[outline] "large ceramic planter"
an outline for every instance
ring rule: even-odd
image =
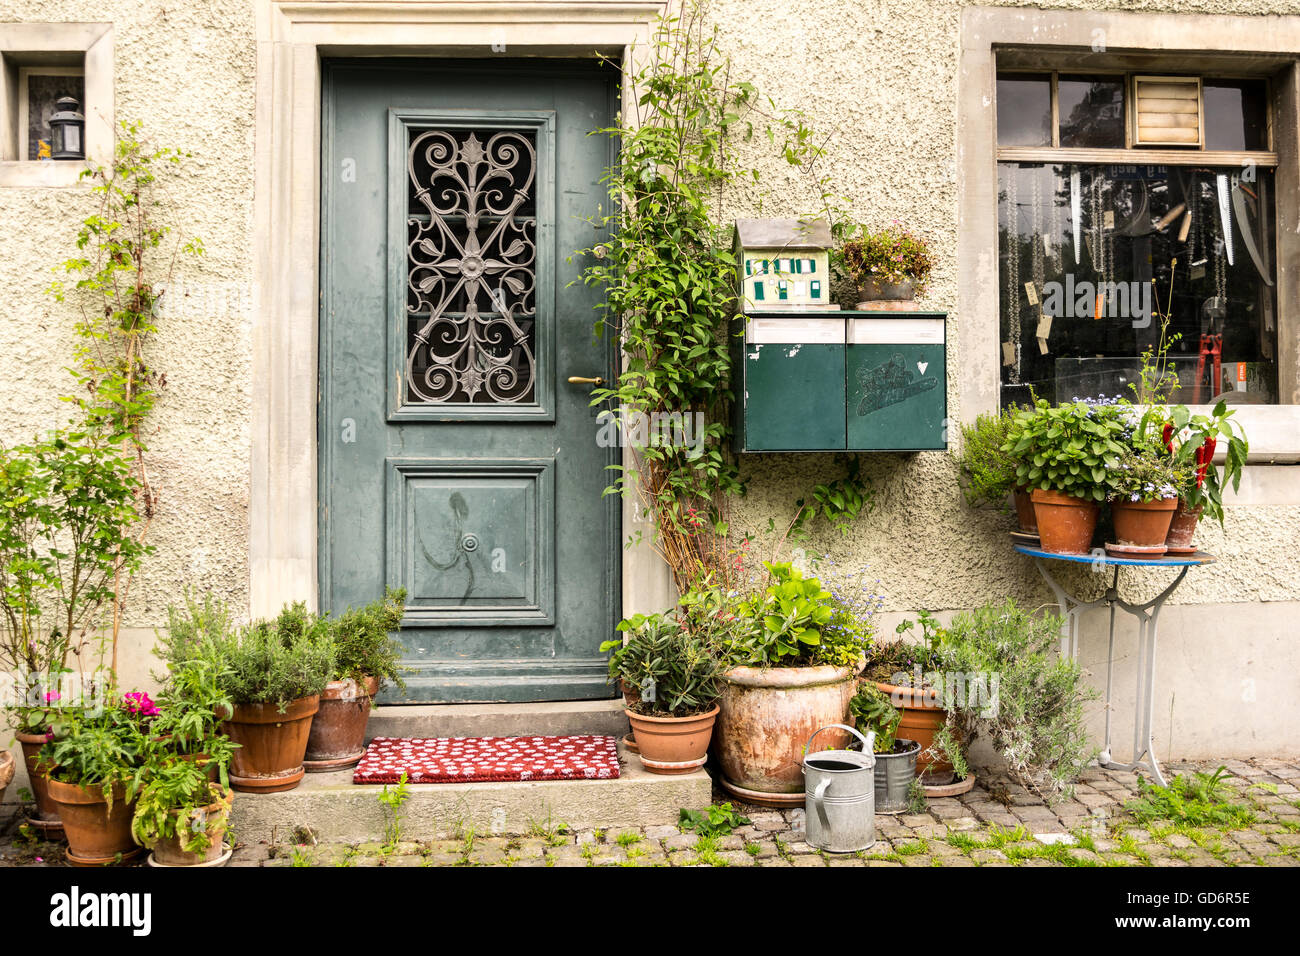
[[[135,802],[125,800],[125,788],[119,784],[112,791],[113,800],[111,810],[101,789],[97,786],[85,787],[47,778],[48,794],[55,804],[68,841],[67,860],[75,866],[104,866],[134,858],[141,852],[134,842],[131,831]]]
[[[825,666],[794,668],[734,668],[724,673],[713,747],[721,772],[721,785],[732,794],[746,801],[769,806],[801,806],[805,800],[802,767],[805,744],[814,732],[829,724],[845,723],[849,701],[855,692],[859,665],[848,669]],[[829,731],[818,740],[828,748],[844,748],[849,741],[847,732]]]
[[[1035,512],[1042,550],[1063,554],[1089,554],[1098,518],[1099,509],[1097,504],[1090,500],[1058,492],[1034,488],[1031,494]]]
[[[1013,497],[1019,529],[1023,534],[1038,534],[1036,514],[1029,489],[1014,489]]]
[[[640,759],[644,767],[653,773],[670,775],[692,773],[705,763],[719,707],[715,706],[705,713],[686,717],[659,717],[638,714],[628,707],[625,712],[631,724]]]
[[[875,753],[874,784],[875,811],[879,813],[900,813],[907,809],[909,791],[917,773],[917,758],[921,748],[917,741],[896,737],[896,744],[904,745],[898,753]]]
[[[1165,546],[1168,551],[1187,553],[1195,550],[1194,538],[1204,507],[1189,510],[1184,502],[1180,500],[1171,520],[1170,526],[1165,539]]]
[[[43,772],[37,770],[38,754],[48,740],[44,734],[16,733],[16,737],[20,744],[29,780],[29,785],[36,807],[36,813],[25,820],[33,829],[41,831],[46,838],[52,840],[62,839],[64,835],[57,806],[48,794],[47,778]]]
[[[183,849],[183,842],[180,835],[158,840],[153,846],[149,861],[151,865],[162,867],[216,866],[221,864],[229,852],[225,844],[225,837],[234,796],[233,791],[227,791],[223,796],[205,808],[207,832],[211,841],[207,850],[200,852],[190,852]]]
[[[1144,548],[1163,548],[1179,501],[1173,498],[1144,502],[1135,502],[1120,498],[1111,500],[1111,510],[1117,544],[1127,547]]]
[[[305,774],[303,764],[313,717],[318,710],[319,696],[314,695],[290,702],[282,714],[274,703],[235,705],[232,718],[222,723],[222,730],[238,747],[233,753],[229,777],[232,786],[236,791],[269,793],[290,790],[297,786]]]
[[[947,722],[947,711],[938,704],[935,692],[928,688],[915,688],[876,682],[875,686],[890,698],[891,703],[900,711],[900,724],[896,731],[897,737],[913,740],[919,744],[919,751],[916,762],[916,775],[923,778],[922,783],[946,781],[954,772],[951,763],[924,755],[933,745],[935,736]]]
[[[319,707],[312,720],[303,766],[307,772],[323,772],[350,768],[359,763],[365,752],[365,731],[374,696],[378,691],[378,680],[368,676],[360,683],[351,679],[329,682],[320,697]]]

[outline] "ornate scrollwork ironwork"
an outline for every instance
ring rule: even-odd
[[[537,154],[529,135],[515,131],[484,132],[485,142],[476,131],[433,129],[420,132],[410,143],[407,160],[413,199],[428,214],[408,217],[408,314],[416,319],[409,326],[405,372],[409,402],[424,404],[519,404],[534,402],[536,295],[536,217],[521,213],[533,201]]]

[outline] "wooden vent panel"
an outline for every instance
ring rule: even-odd
[[[1134,146],[1204,146],[1203,102],[1200,77],[1135,76],[1133,80],[1134,88]]]

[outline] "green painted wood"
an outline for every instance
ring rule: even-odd
[[[941,344],[894,344],[851,344],[847,346],[847,439],[849,447],[856,450],[883,451],[941,450],[946,448],[946,394],[945,349]]]
[[[620,538],[617,499],[601,496],[619,449],[600,448],[588,386],[567,384],[568,376],[613,376],[612,344],[593,342],[591,329],[597,298],[576,280],[582,263],[566,261],[571,252],[602,238],[587,220],[609,204],[598,182],[611,157],[607,138],[586,134],[611,122],[616,90],[614,75],[587,62],[327,61],[323,74],[319,450],[321,606],[334,612],[376,599],[387,585],[408,588],[408,609],[401,635],[411,673],[406,694],[387,693],[385,702],[498,702],[612,697],[599,644],[611,636],[618,617]],[[539,273],[536,345],[538,384],[534,403],[495,409],[432,409],[407,402],[401,380],[405,327],[405,135],[421,125],[529,129],[536,135]]]
[[[746,451],[841,450],[845,449],[845,346],[809,343],[795,344],[747,344],[743,346],[744,416],[743,442]]]

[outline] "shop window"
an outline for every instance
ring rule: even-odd
[[[1166,97],[1134,99],[1141,87],[1124,76],[1013,75],[998,80],[998,149],[999,297],[1003,403],[1026,402],[1032,394],[1055,401],[1132,394],[1144,352],[1158,347],[1163,329],[1169,342],[1170,369],[1179,381],[1172,399],[1190,404],[1225,398],[1231,402],[1269,404],[1278,402],[1274,157],[1268,152],[1267,89],[1264,81],[1208,78],[1194,85],[1195,109]],[[1003,88],[1014,89],[1016,107],[1049,95],[1051,144],[1024,150],[1025,118],[1003,121]],[[1146,151],[1131,147],[1138,117],[1162,108],[1187,119],[1156,117],[1153,138],[1198,143]]]

